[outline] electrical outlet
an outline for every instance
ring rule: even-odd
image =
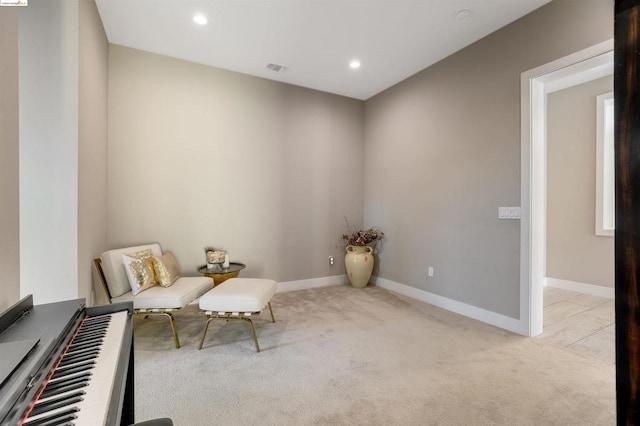
[[[428,276],[430,277],[434,277],[434,268],[432,267],[428,267]]]
[[[329,263],[330,265],[334,265],[334,256],[329,256]]]

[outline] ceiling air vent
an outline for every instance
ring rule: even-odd
[[[269,70],[280,73],[285,73],[288,69],[288,67],[280,65],[270,63],[265,67]]]

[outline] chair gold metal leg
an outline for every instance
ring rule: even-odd
[[[161,313],[166,316],[169,317],[170,322],[174,338],[175,346],[176,348],[180,348],[180,344],[178,336],[177,329],[175,324],[175,320],[172,314],[165,312]]]
[[[275,320],[271,304],[272,303],[268,302],[268,306],[270,311],[272,322],[273,323],[275,323]]]
[[[245,318],[241,318],[246,321],[250,324],[252,336],[255,344],[256,350],[256,352],[260,352],[260,348],[258,343],[257,336],[255,330],[255,328],[253,322],[251,318]]]
[[[209,323],[213,318],[209,317],[206,322],[205,325],[204,331],[202,336],[200,344],[198,350],[202,349],[206,334],[208,329]]]
[[[180,349],[180,343],[178,335],[176,322],[174,317],[171,312],[167,312],[159,310],[134,309],[134,314],[143,316],[145,320],[151,316],[164,315],[169,319],[174,339],[175,347]],[[169,309],[169,311],[175,311],[178,309]]]

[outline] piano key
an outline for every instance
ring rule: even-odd
[[[54,397],[47,400],[43,400],[38,402],[34,407],[31,413],[32,416],[35,416],[39,414],[52,411],[56,409],[64,407],[73,406],[82,400],[82,398],[85,393],[84,391],[76,391],[74,392]]]
[[[93,343],[98,346],[103,339],[104,335],[104,333],[103,333],[98,336],[90,336],[86,337],[80,336],[75,341],[76,346],[81,345],[85,343]]]
[[[99,348],[94,349],[78,353],[67,354],[64,359],[60,362],[59,367],[63,367],[79,362],[94,359],[98,356]]]
[[[84,343],[77,344],[73,344],[69,347],[69,351],[75,352],[75,351],[89,348],[93,348],[97,346],[95,342],[82,342]]]
[[[63,384],[69,381],[85,377],[89,377],[89,381],[92,374],[92,371],[84,371],[86,372],[81,372],[74,374],[50,380],[46,386],[53,385]]]
[[[96,346],[92,347],[93,346],[86,346],[88,347],[81,348],[77,348],[72,350],[71,348],[66,352],[65,356],[71,356],[76,354],[80,354],[84,352],[95,351],[95,350],[99,351],[100,350],[100,346]]]
[[[89,381],[92,373],[90,372],[85,372],[78,375],[74,376],[67,377],[56,381],[50,381],[44,388],[43,393],[49,390],[53,390],[63,386],[76,383],[80,383],[84,381]]]
[[[95,368],[96,360],[88,362],[82,363],[78,365],[74,365],[66,367],[56,370],[52,378],[55,379],[77,373],[82,372]]]
[[[76,338],[94,333],[105,333],[108,328],[108,324],[104,324],[104,325],[95,326],[91,326],[85,329],[84,328],[77,334]]]
[[[110,318],[104,315],[100,316],[92,317],[88,317],[85,321],[85,324],[91,325],[95,324],[99,324],[106,323],[110,322],[112,320]]]
[[[42,400],[65,393],[76,390],[83,387],[88,386],[88,378],[79,381],[63,384],[54,388],[48,388],[41,394],[40,399]]]
[[[94,341],[98,340],[104,336],[106,334],[107,330],[99,330],[101,331],[96,331],[76,336],[74,340],[75,343],[80,343],[86,341]]]
[[[76,408],[70,408],[53,413],[31,420],[27,421],[23,426],[54,426],[61,425],[67,422],[77,419],[77,412],[80,410]]]
[[[90,384],[88,379],[83,382],[74,384],[71,384],[69,388],[66,388],[63,392],[62,390],[64,387],[57,389],[61,392],[56,392],[50,393],[45,396],[44,393],[39,397],[34,406],[38,406],[39,404],[43,404],[63,398],[67,398],[72,396],[76,394],[79,390],[83,392],[87,389],[84,389]]]
[[[93,323],[85,321],[83,325],[83,330],[87,330],[100,329],[108,327],[109,322],[105,322]]]
[[[62,367],[60,366],[59,365],[55,372],[65,372],[69,370],[78,370],[88,366],[89,367],[95,364],[95,357],[94,359],[86,360],[74,363],[69,364]]]

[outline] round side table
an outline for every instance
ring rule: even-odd
[[[240,271],[246,267],[246,265],[241,263],[231,262],[227,268],[223,268],[222,266],[217,266],[213,268],[209,268],[205,265],[201,266],[197,268],[197,272],[202,274],[213,279],[214,281],[214,287],[222,283],[228,279],[238,277]]]

